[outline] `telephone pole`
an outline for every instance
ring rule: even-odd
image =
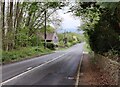
[[[44,32],[44,48],[46,48],[46,19],[47,21],[46,14],[46,8],[45,10],[45,14],[44,12],[45,16],[45,24],[44,29],[45,27]]]

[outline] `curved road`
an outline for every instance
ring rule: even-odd
[[[83,43],[75,45],[68,49],[63,51],[58,51],[54,53],[40,57],[38,57],[31,59],[15,63],[6,65],[5,64],[2,68],[2,81],[4,81],[0,84],[5,85],[73,85],[75,84],[75,80],[74,78],[76,75],[77,69],[82,55],[83,47],[84,44]]]

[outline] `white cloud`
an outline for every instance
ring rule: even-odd
[[[76,18],[71,14],[73,13],[67,13],[68,7],[63,10],[59,10],[58,13],[62,18],[63,20],[61,26],[61,27],[63,30],[72,31],[76,31],[79,25],[80,27],[81,23],[80,18]]]

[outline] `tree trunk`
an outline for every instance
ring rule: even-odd
[[[4,40],[5,38],[5,21],[4,23],[5,15],[5,2],[1,2],[2,5],[1,8],[2,13],[1,11],[2,15],[1,18],[2,16],[2,49],[5,50]]]
[[[12,0],[11,0],[10,5],[10,24],[9,28],[10,26],[11,39],[11,44],[10,42],[9,50],[12,50],[14,46],[14,35],[13,22],[13,4]]]
[[[7,11],[8,15],[7,19],[8,23],[7,21],[8,25],[7,32],[7,46],[6,50],[8,51],[13,49],[14,42],[13,44],[14,40],[13,35],[14,37],[13,28],[13,4],[12,0],[11,1],[10,3],[9,1],[8,8],[8,13]]]
[[[2,26],[0,26],[0,50],[2,49],[2,29],[1,31],[2,27]],[[1,13],[0,18],[1,20],[3,18],[2,11],[1,11],[3,7],[2,4],[2,2],[0,2],[0,15]],[[0,21],[0,25],[1,25],[2,25],[2,21]],[[0,55],[1,55],[1,51],[0,51]],[[0,64],[1,66],[1,62]]]
[[[14,48],[16,48],[17,44],[18,39],[17,41],[18,28],[18,22],[19,18],[18,18],[20,10],[19,9],[19,3],[18,1],[15,5],[15,13],[14,26],[15,31],[14,34],[15,32],[14,41]]]

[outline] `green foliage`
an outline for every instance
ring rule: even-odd
[[[89,44],[87,43],[85,43],[84,46],[84,51],[90,53],[91,55],[92,51]]]
[[[68,32],[64,33],[59,33],[58,35],[59,41],[59,45],[60,47],[64,47],[65,43],[64,45],[63,40],[66,36],[67,40],[67,46],[69,47],[77,43],[79,43],[83,41],[83,36],[80,34],[72,32]]]
[[[62,42],[64,38],[65,35],[62,33],[58,33],[59,42]]]
[[[62,2],[61,2],[58,0],[53,1],[51,2],[48,0],[46,4],[49,8],[59,8],[60,9],[66,5],[66,3]]]
[[[55,45],[51,42],[47,42],[47,48],[52,49],[50,50],[55,50]]]
[[[44,27],[43,27],[45,19],[45,11],[46,13],[46,20],[48,23],[50,19],[52,21],[51,19],[54,13],[58,10],[65,6],[66,4],[65,2],[61,2],[57,0],[56,2],[50,2],[47,0],[44,2],[14,2],[14,1],[9,4],[6,6],[4,5],[8,2],[2,3],[2,14],[4,19],[2,21],[3,25],[2,27],[3,31],[2,33],[4,37],[3,38],[4,45],[3,48],[4,51],[9,51],[15,49],[17,49],[19,47],[38,46],[40,43],[41,45],[41,41],[36,34],[39,30],[40,28],[40,32],[44,32]],[[55,31],[54,28],[49,25],[47,27],[47,32],[53,32]],[[5,10],[5,8],[7,8],[10,10]],[[13,20],[10,19],[13,18]],[[6,27],[6,29],[3,28]],[[8,3],[10,2],[9,0]],[[7,15],[4,15],[5,14]],[[6,22],[7,21],[9,22]],[[5,22],[7,23],[4,23]],[[8,31],[5,31],[6,30]]]
[[[14,50],[9,52],[3,51],[2,57],[2,61],[3,63],[7,63],[21,60],[27,58],[32,57],[38,55],[36,56],[43,54],[45,54],[51,52],[51,50],[47,49],[46,48],[45,50],[43,46],[38,46],[40,47],[29,47],[25,48],[27,47],[23,48],[22,48],[18,50]]]
[[[63,41],[59,41],[58,46],[60,47],[64,47],[64,45]]]
[[[43,46],[41,39],[37,33],[38,32],[44,33],[44,27],[41,27],[44,25],[45,19],[45,12],[47,13],[46,16],[46,21],[49,22],[48,20],[50,20],[55,12],[60,9],[66,5],[66,3],[58,1],[58,0],[55,2],[51,2],[47,0],[44,2],[15,2],[15,0],[12,0],[14,1],[10,3],[10,1],[6,2],[1,4],[2,14],[2,22],[0,23],[3,23],[2,30],[2,35],[5,36],[1,39],[3,39],[3,56],[2,61],[5,62],[15,61],[20,60],[23,58],[31,56],[38,55],[44,53],[52,51],[50,49],[54,49],[54,47],[53,43],[48,43],[47,46],[49,49],[44,49]],[[55,32],[55,29],[49,25],[47,27],[47,31],[48,33]],[[9,3],[11,4],[6,4]],[[6,26],[6,30],[5,28]]]
[[[116,54],[120,55],[120,45],[119,47],[120,41],[120,28],[119,23],[120,25],[120,19],[119,21],[120,17],[119,13],[120,11],[120,2],[115,3],[107,2],[82,2],[75,5],[78,7],[74,7],[70,8],[75,10],[73,11],[76,16],[80,16],[82,19],[84,23],[83,24],[83,25],[79,28],[83,30],[85,35],[88,40],[87,41],[89,44],[91,48],[94,52],[99,53],[103,55],[108,52],[113,52],[113,54],[115,50]]]
[[[119,39],[119,34],[116,32],[115,31],[112,26],[112,25],[109,24],[109,21],[106,20],[101,18],[101,19],[98,24],[93,28],[96,30],[92,31],[89,31],[88,33],[89,37],[89,41],[91,46],[93,50],[94,51],[98,53],[102,53],[107,52],[110,50],[118,50],[118,52],[120,48],[119,47],[120,42]]]
[[[52,33],[56,31],[55,30],[52,26],[51,27],[50,25],[46,26],[46,29],[48,33]],[[39,32],[44,33],[44,29],[45,29],[43,26],[39,31]]]

